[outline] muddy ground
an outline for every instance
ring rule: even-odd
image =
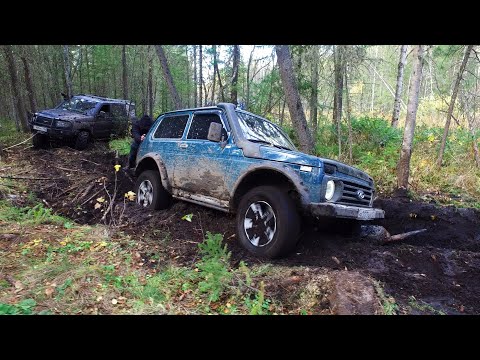
[[[441,313],[452,314],[480,314],[480,212],[473,209],[461,209],[438,206],[434,203],[415,202],[402,198],[380,198],[375,201],[375,206],[386,210],[386,219],[376,222],[393,234],[425,228],[427,231],[402,241],[384,245],[357,237],[342,237],[332,225],[331,231],[319,227],[309,219],[304,222],[304,233],[295,251],[284,259],[270,261],[253,257],[238,244],[235,238],[234,216],[177,200],[169,210],[152,212],[146,211],[124,198],[124,194],[134,187],[134,178],[123,169],[115,173],[114,164],[126,164],[126,158],[118,157],[103,144],[97,144],[91,149],[81,152],[66,147],[44,150],[27,149],[20,153],[8,154],[7,162],[21,166],[23,170],[14,172],[17,178],[28,177],[36,180],[27,180],[31,188],[47,206],[80,223],[113,225],[142,242],[165,244],[172,259],[179,263],[190,264],[198,260],[197,245],[204,237],[206,231],[223,234],[231,252],[234,267],[242,260],[249,264],[272,264],[281,268],[304,269],[300,273],[295,269],[290,273],[289,282],[271,282],[266,284],[267,295],[288,302],[289,295],[296,285],[324,274],[336,274],[344,270],[355,271],[379,282],[387,294],[394,297],[398,306],[397,313],[423,314]],[[117,187],[116,204],[112,211],[108,205]],[[185,214],[193,214],[191,223],[181,219]],[[155,253],[147,248],[143,256],[147,258]],[[325,301],[324,308],[333,307],[330,299]],[[105,202],[98,201],[102,196]]]

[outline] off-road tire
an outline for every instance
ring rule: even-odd
[[[237,211],[236,225],[237,229],[237,236],[242,246],[255,255],[272,259],[284,256],[293,250],[297,243],[300,235],[300,228],[301,220],[294,202],[285,191],[277,187],[271,186],[260,186],[251,190],[243,196],[239,204]],[[258,216],[261,212],[254,212],[259,207],[265,208],[261,211],[265,217]],[[272,229],[274,225],[273,237],[270,239]],[[272,212],[274,216],[264,215]],[[261,240],[254,240],[259,237]],[[247,228],[252,222],[251,227]],[[254,232],[258,229],[258,233]]]
[[[90,137],[90,133],[86,131],[80,131],[77,136],[75,143],[75,149],[79,150],[83,150],[86,149],[89,143]]]
[[[135,190],[137,203],[146,208],[152,210],[166,209],[170,206],[172,198],[170,194],[166,191],[161,182],[160,175],[158,171],[152,170],[147,170],[142,172],[138,178],[135,185]],[[146,187],[151,190],[152,196],[151,201],[144,201],[145,195],[142,196],[144,193],[145,188],[139,189],[142,184]]]
[[[47,147],[48,143],[48,136],[43,134],[37,133],[33,136],[32,140],[32,144],[34,148],[39,149],[43,149]]]

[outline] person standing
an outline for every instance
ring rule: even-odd
[[[129,159],[129,168],[134,168],[135,166],[136,157],[138,149],[141,143],[144,139],[146,135],[153,123],[151,118],[147,115],[143,115],[139,121],[137,118],[132,118],[132,134],[133,140],[131,144]]]

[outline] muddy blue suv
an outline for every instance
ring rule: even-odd
[[[273,258],[288,254],[295,246],[300,235],[302,215],[309,215],[319,220],[329,217],[366,221],[384,217],[384,210],[372,208],[375,193],[373,179],[365,173],[355,168],[333,160],[324,159],[299,152],[285,133],[275,124],[257,115],[239,109],[229,103],[221,103],[216,106],[175,111],[163,114],[158,117],[139,148],[136,161],[136,188],[137,202],[144,207],[152,209],[165,209],[170,205],[172,197],[223,211],[236,213],[237,237],[242,245],[257,256]]]

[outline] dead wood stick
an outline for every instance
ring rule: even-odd
[[[89,198],[80,205],[82,206],[92,199],[96,196],[102,191],[104,190],[103,188],[101,189],[95,193]]]
[[[385,244],[388,243],[405,239],[405,238],[421,233],[426,231],[428,229],[420,229],[422,230],[417,230],[404,233],[390,236],[385,239],[383,243]]]
[[[58,180],[55,178],[34,178],[30,177],[12,176],[1,176],[0,174],[0,178],[14,179],[31,180]]]
[[[90,192],[93,187],[94,187],[95,183],[91,183],[83,192],[80,196],[77,195],[74,199],[75,201],[78,197],[78,199],[82,199],[83,198]]]
[[[78,170],[77,170],[65,168],[58,166],[54,165],[54,167],[55,167],[62,170],[67,171],[79,172],[83,172],[84,171]]]
[[[79,160],[84,161],[92,163],[99,166],[100,164],[97,163],[90,160],[85,159],[81,159]]]

